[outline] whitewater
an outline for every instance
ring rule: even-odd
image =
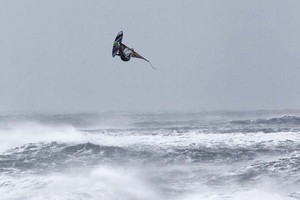
[[[154,200],[172,199],[177,200],[250,200],[254,199],[291,200],[300,199],[300,111],[286,111],[202,112],[114,112],[70,114],[0,114],[0,200],[7,200],[97,200]]]

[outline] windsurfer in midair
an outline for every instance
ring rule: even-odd
[[[142,59],[150,63],[150,64],[153,69],[157,69],[156,68],[152,66],[151,62],[140,55],[132,48],[127,47],[126,45],[122,43],[123,33],[124,32],[120,31],[117,36],[114,42],[113,46],[112,55],[114,57],[116,55],[120,56],[121,60],[127,62],[125,61],[129,61],[131,58],[132,57]]]

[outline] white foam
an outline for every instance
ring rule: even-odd
[[[84,134],[71,127],[57,127],[45,126],[35,123],[26,123],[24,124],[15,124],[6,129],[0,129],[0,151],[4,151],[12,148],[21,146],[29,143],[52,142],[82,142],[86,141]]]
[[[209,187],[208,190],[201,193],[193,194],[188,195],[178,200],[254,200],[252,199],[259,200],[264,200],[268,199],[275,200],[291,200],[294,199],[283,194],[279,194],[273,191],[266,191],[261,189],[255,188],[248,190],[243,190],[232,192],[225,193],[221,193],[210,191],[209,192]]]
[[[0,174],[0,200],[7,200],[28,199],[33,200],[67,200],[65,199],[80,200],[86,199],[95,200],[114,200],[118,199],[127,200],[161,200],[165,199],[184,200],[250,200],[254,199],[261,200],[267,199],[278,200],[291,200],[290,194],[286,191],[282,190],[279,186],[274,183],[270,183],[257,185],[250,188],[243,188],[238,186],[234,186],[227,185],[220,188],[211,186],[199,185],[195,188],[187,186],[187,191],[179,194],[170,196],[159,192],[159,188],[147,178],[143,172],[137,169],[112,166],[99,166],[91,169],[85,168],[69,170],[62,173],[52,173],[39,175],[27,173],[23,173],[16,175],[10,175]]]
[[[142,133],[136,134],[133,132],[124,132],[108,133],[103,132],[98,134],[89,134],[86,136],[93,140],[89,141],[101,145],[116,146],[122,146],[138,145],[155,146],[160,148],[177,147],[189,147],[193,146],[214,147],[248,147],[252,145],[258,144],[262,144],[266,146],[272,147],[281,143],[289,141],[299,144],[300,142],[300,134],[293,132],[260,133],[246,133],[248,134],[240,133],[222,134],[210,133],[212,134],[192,132],[164,134],[164,133],[153,134],[149,133]]]
[[[203,133],[195,131],[191,132],[181,133],[174,132],[166,133],[162,131],[144,131],[140,132],[130,131],[104,131],[96,133],[90,133],[77,130],[72,127],[47,126],[34,123],[27,123],[25,124],[16,124],[7,129],[0,129],[0,151],[4,151],[10,148],[16,147],[30,143],[49,142],[78,143],[83,143],[90,142],[96,144],[107,146],[115,146],[124,147],[132,145],[136,145],[155,146],[159,148],[178,147],[203,146],[206,147],[220,147],[224,146],[229,147],[246,147],[257,144],[262,144],[270,147],[288,141],[300,144],[300,134],[297,132],[284,132],[264,133],[260,132],[250,133],[228,133],[224,134],[220,133]]]
[[[15,176],[0,175],[0,199],[3,200],[22,199],[39,200],[64,200],[68,199],[79,200],[86,199],[97,200],[101,199],[106,200],[122,199],[123,200],[148,200],[159,199],[157,194],[150,184],[143,180],[139,174],[132,170],[127,170],[123,168],[118,168],[111,166],[100,166],[93,169],[79,169],[62,173],[55,173],[40,175],[28,174],[22,174]]]

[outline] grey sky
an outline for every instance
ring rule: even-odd
[[[46,111],[65,112],[113,110],[189,110],[272,109],[299,108],[300,90],[300,0],[253,0],[249,1],[229,0],[184,0],[153,0],[149,1],[131,0],[86,0],[1,0],[0,5],[0,90],[0,111],[42,112]],[[112,42],[120,30],[124,31],[123,42],[136,50],[151,61],[159,70],[153,71],[147,63],[141,60],[133,60],[124,64],[119,58],[111,59]]]

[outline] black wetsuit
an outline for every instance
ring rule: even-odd
[[[125,62],[130,60],[131,57],[129,56],[130,57],[126,57],[126,55],[124,53],[124,49],[127,48],[126,46],[121,43],[119,51],[119,55],[120,55],[122,61],[126,61]]]
[[[130,57],[126,57],[123,52],[122,50],[120,53],[121,60],[124,61],[129,61],[130,59]]]

